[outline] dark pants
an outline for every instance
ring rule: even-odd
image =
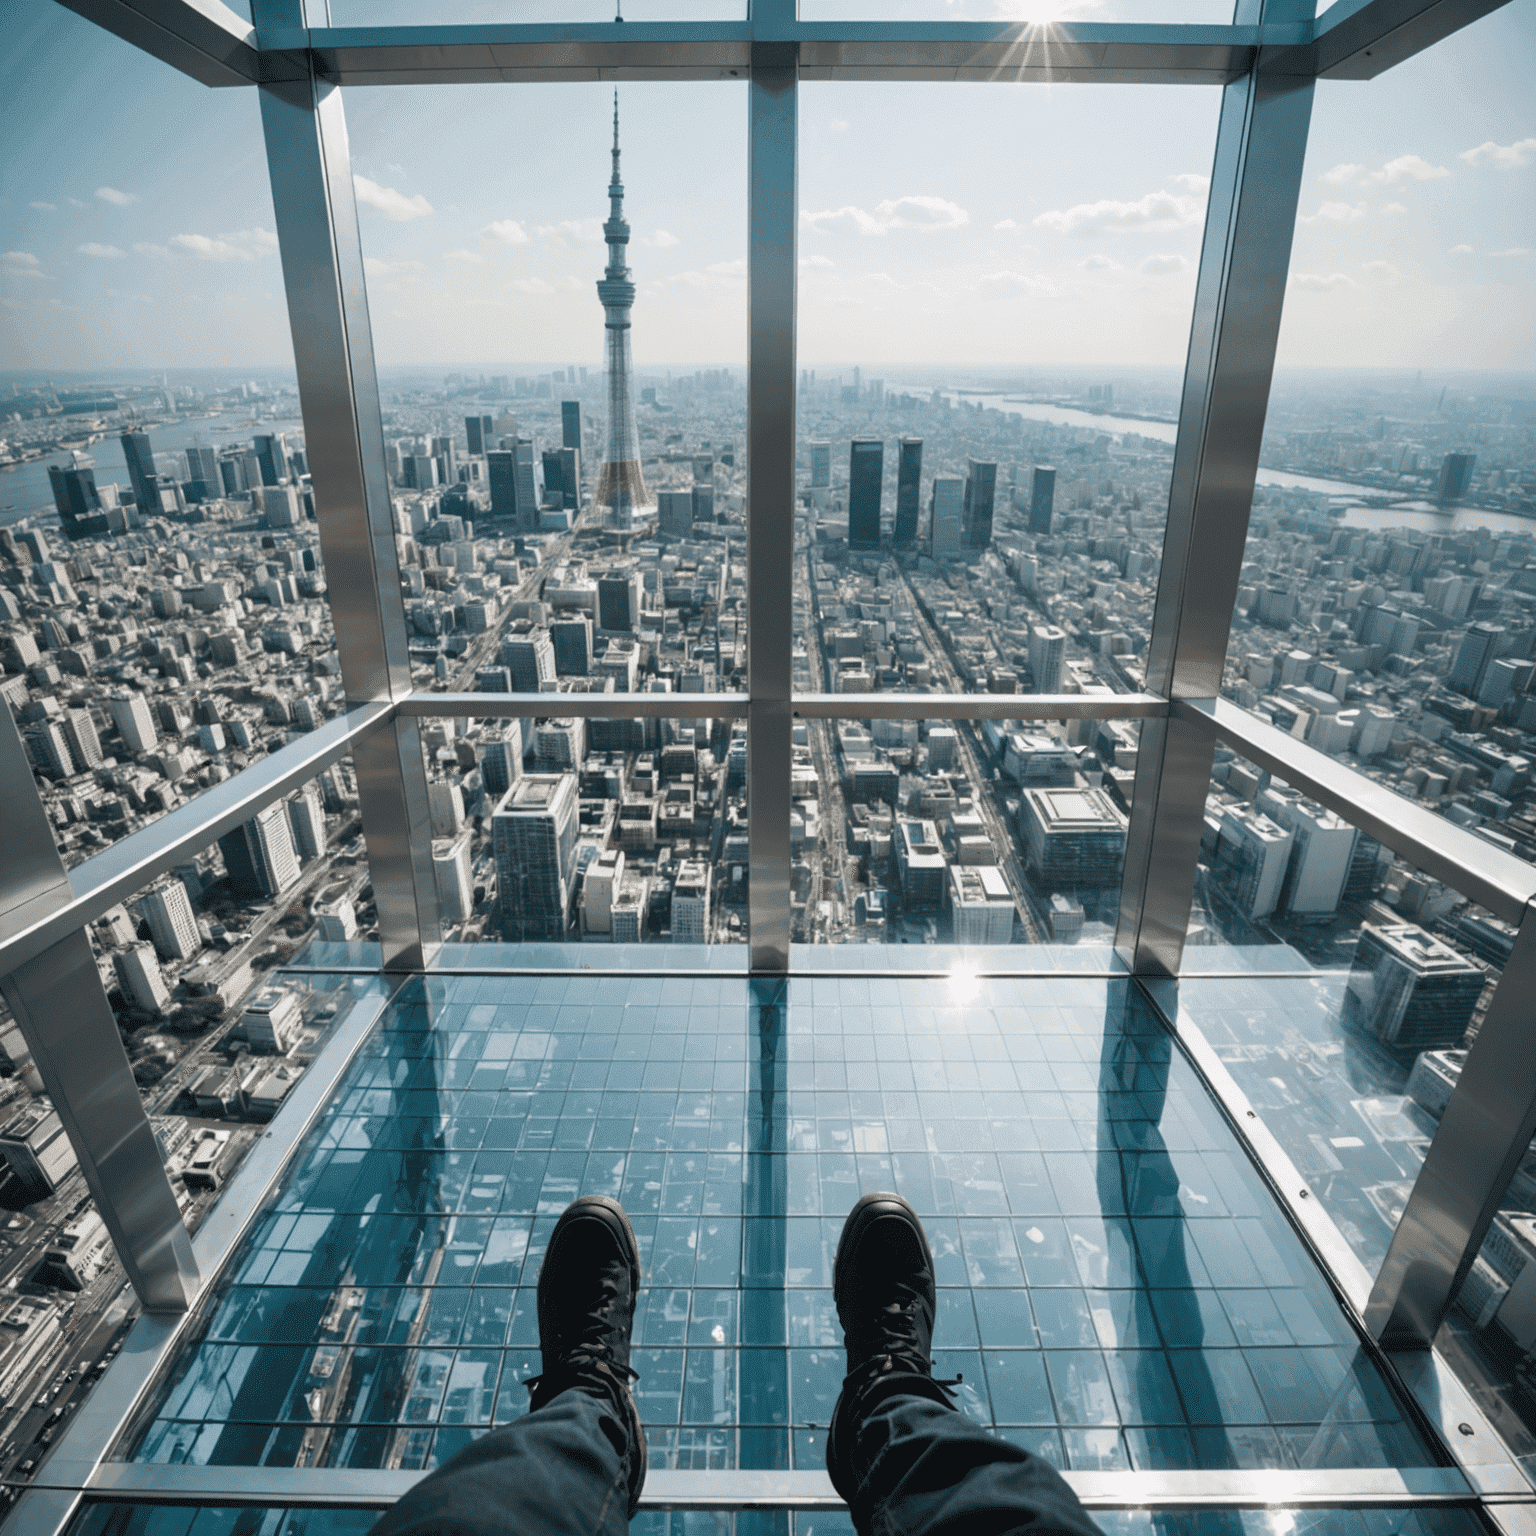
[[[897,1394],[878,1402],[859,1428],[847,1458],[855,1482],[849,1502],[857,1530],[877,1536],[916,1536],[920,1533],[985,1536],[1024,1531],[1036,1536],[1100,1536],[1066,1483],[1041,1459],[988,1433],[957,1411],[919,1396]],[[606,1402],[573,1388],[546,1407],[478,1440],[416,1486],[376,1523],[370,1536],[618,1536],[627,1529],[627,1473],[622,1424]]]

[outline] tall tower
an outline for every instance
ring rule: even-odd
[[[608,428],[606,450],[594,498],[595,505],[609,510],[613,526],[632,528],[636,509],[652,502],[643,480],[631,382],[630,331],[635,289],[626,260],[630,229],[623,216],[623,185],[621,180],[617,93],[615,93],[612,174],[609,187],[610,215],[603,228],[610,259],[596,290],[605,311],[606,360],[608,383]]]

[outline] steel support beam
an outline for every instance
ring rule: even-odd
[[[398,700],[411,692],[406,626],[346,127],[339,88],[311,72],[305,79],[262,86],[262,114],[309,462],[342,675],[350,705]],[[356,747],[354,759],[385,969],[420,969],[440,941],[424,763],[415,721],[394,719]],[[258,0],[255,10],[258,30],[298,22],[300,0]]]
[[[1314,90],[1312,79],[1262,67],[1224,89],[1176,443],[1162,566],[1146,666],[1147,691],[1171,700],[1214,699],[1219,693],[1268,401]],[[1116,946],[1136,975],[1174,975],[1179,969],[1192,897],[1212,752],[1210,739],[1177,715],[1145,727],[1138,756]],[[1263,21],[1293,22],[1305,0],[1263,0]],[[1257,8],[1261,0],[1246,0],[1238,15]]]
[[[1340,0],[1318,19],[1314,40],[1307,50],[1307,67],[1325,79],[1369,80],[1506,4],[1509,0]]]
[[[961,719],[1018,719],[1047,720],[1084,719],[1156,719],[1169,714],[1168,701],[1152,694],[1011,694],[933,694],[892,692],[824,695],[798,695],[793,699],[794,713],[804,718]]]
[[[760,45],[754,52],[749,94],[748,613],[749,744],[747,789],[749,822],[749,939],[752,971],[787,972],[791,931],[790,858],[793,608],[792,566],[796,416],[797,68],[793,45]]]
[[[67,1136],[94,1201],[142,1306],[150,1312],[183,1312],[198,1288],[199,1277],[190,1242],[108,1000],[88,935],[78,927],[0,978],[0,985]],[[31,892],[29,906],[66,904],[70,887],[9,708],[0,705],[0,800],[7,806],[7,845],[21,849],[19,886]],[[45,886],[44,838],[52,858],[51,884]],[[5,886],[16,876],[7,860]]]
[[[623,719],[646,718],[675,719],[721,719],[744,718],[748,715],[748,696],[744,693],[685,694],[673,693],[547,693],[525,694],[415,692],[399,702],[398,715],[410,718],[552,718]]]
[[[249,86],[260,77],[261,63],[253,28],[244,18],[217,0],[59,0],[67,8],[154,57],[208,86]]]
[[[1536,907],[1530,907],[1520,925],[1515,944],[1404,1209],[1366,1306],[1365,1323],[1387,1348],[1428,1348],[1476,1257],[1515,1170],[1536,1133],[1536,1053],[1530,1044],[1536,1017]]]

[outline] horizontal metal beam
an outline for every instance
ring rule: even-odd
[[[1536,893],[1536,868],[1302,742],[1228,701],[1184,701],[1175,706],[1181,719],[1204,727],[1246,758],[1314,798],[1423,871],[1488,909],[1499,919],[1519,925]]]
[[[209,87],[251,85],[259,79],[261,66],[254,32],[249,22],[218,0],[59,0],[67,8]]]
[[[1474,1498],[1470,1486],[1456,1467],[1150,1471],[1067,1471],[1062,1474],[1088,1508],[1255,1508],[1269,1506],[1336,1508],[1405,1504],[1467,1504]],[[225,1505],[388,1507],[427,1474],[413,1471],[169,1465],[110,1462],[97,1467],[86,1492],[90,1500]],[[840,1509],[845,1507],[823,1471],[698,1470],[649,1470],[639,1504],[641,1509]]]
[[[1169,714],[1168,700],[1149,694],[1094,695],[1074,694],[935,694],[884,692],[796,696],[791,704],[796,715],[806,718],[957,719],[1008,719],[1035,720],[1160,718]]]
[[[673,693],[442,693],[416,692],[401,700],[396,708],[401,716],[423,718],[677,718],[747,718],[749,701],[746,693],[685,694]]]
[[[800,79],[1161,83],[1225,84],[1250,69],[1260,47],[1303,46],[1312,37],[1309,24],[1279,27],[1059,23],[1049,27],[987,22],[757,22],[452,25],[326,28],[262,32],[263,63],[274,79],[296,69],[308,48],[324,76],[345,86],[400,84],[617,80],[748,79],[754,45],[797,46]]]
[[[146,888],[153,880],[284,795],[297,788],[346,755],[358,738],[386,723],[394,712],[391,704],[383,702],[358,707],[299,738],[69,871],[70,900],[23,923],[0,922],[0,976],[38,955],[60,939],[100,917],[108,908]]]
[[[1306,48],[1308,69],[1323,78],[1361,80],[1373,78],[1504,5],[1509,0],[1341,0],[1318,19],[1314,41]]]

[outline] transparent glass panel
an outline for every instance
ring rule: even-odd
[[[533,1287],[557,1214],[581,1191],[620,1197],[634,1221],[646,1271],[636,1319],[637,1396],[654,1467],[818,1466],[844,1362],[829,1285],[841,1220],[862,1190],[896,1187],[920,1210],[935,1249],[940,1290],[936,1367],[962,1378],[963,1411],[1063,1466],[1128,1468],[1427,1465],[1433,1460],[1213,1103],[1140,993],[1125,979],[825,978],[767,982],[725,977],[440,976],[405,984],[292,1164],[279,1192],[204,1308],[206,1326],[180,1356],[131,1453],[137,1461],[256,1465],[431,1466],[526,1408],[525,1380],[539,1368]]]
[[[745,0],[448,0],[426,13],[415,0],[332,0],[330,11],[332,25],[339,27],[420,26],[436,23],[608,23],[617,19],[634,22],[742,21],[748,16]]]
[[[1165,22],[1230,25],[1234,12],[1231,0],[1160,0],[1152,6],[1132,0],[800,0],[799,11],[803,20],[954,20],[1016,22],[1024,24],[1024,41],[1043,52],[1048,51],[1058,23]]]
[[[1530,146],[1525,83],[1514,62],[1536,39],[1530,8],[1514,7],[1488,17],[1358,89],[1324,81],[1318,86],[1275,381],[1224,683],[1225,695],[1386,785],[1527,860],[1536,857],[1536,811],[1530,771],[1536,744],[1531,566],[1536,560],[1531,368],[1531,250],[1536,247],[1536,152]]]
[[[1184,88],[1001,90],[948,86],[805,83],[801,90],[800,373],[796,592],[806,649],[798,685],[817,692],[1123,692],[1139,686],[1160,561],[1179,397],[1218,103],[1217,93]],[[976,143],[1031,144],[1012,175]],[[873,619],[891,633],[878,647],[863,632]]]
[[[1368,1269],[1374,1271],[1384,1256],[1469,1044],[1474,1039],[1514,940],[1513,930],[1265,772],[1218,747],[1179,992],[1180,1014],[1199,1029]]]
[[[1114,938],[1139,736],[1139,721],[798,719],[793,724],[792,894],[795,941],[821,945],[1057,946],[1057,962],[1098,968]]]
[[[522,719],[440,719],[421,722],[432,820],[432,852],[447,959],[458,963],[459,945],[515,946],[500,957],[509,964],[518,952],[532,963],[530,948],[584,941],[620,947],[626,963],[641,963],[629,945],[744,945],[747,929],[746,723],[727,719],[588,719],[554,716]],[[484,952],[470,964],[487,964]]]
[[[347,101],[416,678],[461,691],[587,688],[604,676],[620,691],[716,692],[745,686],[745,92],[739,85],[624,85],[618,94],[622,195],[612,200],[615,93],[604,85],[351,91]],[[507,181],[484,174],[484,145],[508,143],[562,174]],[[619,217],[623,238],[604,248],[604,218]],[[623,347],[617,372],[604,348]]]

